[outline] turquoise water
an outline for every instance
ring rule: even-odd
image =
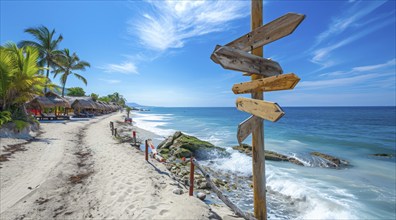
[[[271,150],[294,156],[304,162],[308,167],[298,166],[294,164],[266,161],[266,177],[268,193],[267,205],[270,219],[396,219],[396,162],[395,157],[389,159],[370,156],[370,154],[385,153],[396,154],[396,107],[292,107],[283,109],[287,114],[276,123],[265,122],[265,148]],[[149,112],[134,113],[133,117],[140,127],[150,130],[162,136],[167,136],[178,130],[211,142],[218,146],[226,148],[231,153],[231,159],[218,159],[215,164],[217,169],[248,176],[252,174],[251,158],[229,149],[237,144],[236,135],[237,125],[250,116],[233,108],[150,108]],[[313,151],[317,151],[335,156],[350,162],[351,166],[345,169],[338,170],[315,167],[315,161],[310,161],[309,155]],[[252,191],[241,190],[242,196],[236,196],[232,199],[245,210],[252,210]],[[250,136],[244,143],[251,143]]]

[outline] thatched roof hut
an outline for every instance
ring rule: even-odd
[[[97,107],[95,103],[91,100],[81,99],[76,99],[71,105],[72,108],[77,109],[75,108],[86,109],[97,109]]]
[[[48,98],[44,96],[37,96],[29,102],[27,103],[28,107],[35,109],[38,108],[36,109],[52,108],[56,107],[55,103],[54,103]]]
[[[63,98],[60,96],[56,94],[51,91],[50,91],[46,93],[45,96],[47,98],[54,103],[55,106],[60,107],[70,108],[71,106],[69,102],[64,98]]]
[[[65,96],[66,99],[71,103],[71,107],[75,109],[77,108],[84,109],[102,109],[97,104],[95,101],[93,101],[92,97],[86,96],[81,97]]]
[[[40,108],[38,109],[50,108],[61,107],[70,108],[70,104],[67,100],[56,94],[50,91],[46,93],[45,96],[37,96],[34,98],[29,102],[27,104],[29,108]]]

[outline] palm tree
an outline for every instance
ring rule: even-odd
[[[62,73],[60,80],[62,87],[62,97],[64,97],[64,92],[67,79],[69,75],[73,75],[79,79],[79,80],[83,81],[85,85],[87,85],[87,81],[84,77],[77,73],[76,73],[72,71],[79,70],[85,71],[86,67],[90,67],[90,65],[88,62],[80,60],[80,58],[74,52],[71,56],[69,49],[65,49],[63,50],[62,51],[62,56],[57,62],[57,64],[58,68],[53,72],[55,72],[54,79],[58,74]]]
[[[0,73],[1,79],[0,92],[3,110],[9,109],[10,106],[14,106],[18,108],[24,105],[26,101],[28,101],[36,95],[43,95],[43,88],[47,85],[48,79],[38,73],[42,68],[37,65],[37,61],[39,58],[39,49],[32,47],[20,48],[14,43],[6,43],[5,46],[0,46]],[[50,84],[48,85],[52,86],[54,85]]]
[[[25,29],[25,33],[30,33],[34,37],[36,41],[22,41],[17,45],[20,47],[30,46],[35,47],[39,50],[40,58],[38,62],[41,67],[46,67],[46,78],[49,79],[50,67],[54,67],[55,64],[61,53],[58,49],[57,49],[60,43],[63,39],[62,35],[60,35],[55,39],[53,39],[55,34],[55,28],[51,32],[46,26],[41,26],[36,28],[31,28]],[[47,86],[45,86],[44,91],[46,94],[47,90]]]
[[[129,117],[130,115],[130,113],[132,109],[132,108],[128,106],[126,107],[127,115],[127,119],[131,118]]]

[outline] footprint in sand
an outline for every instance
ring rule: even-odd
[[[118,198],[117,202],[121,203],[125,201],[125,196],[122,196]]]
[[[144,207],[146,208],[154,210],[157,209],[157,206],[151,205],[153,206]]]
[[[162,215],[170,211],[166,210],[161,210],[159,214],[159,215],[163,216]]]

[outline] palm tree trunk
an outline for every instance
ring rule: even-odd
[[[64,97],[64,94],[66,82],[67,79],[66,79],[63,85],[62,90],[62,97]]]
[[[47,81],[45,85],[44,92],[45,93],[47,93],[47,85],[49,78],[49,63],[47,59],[47,71],[46,75]]]

